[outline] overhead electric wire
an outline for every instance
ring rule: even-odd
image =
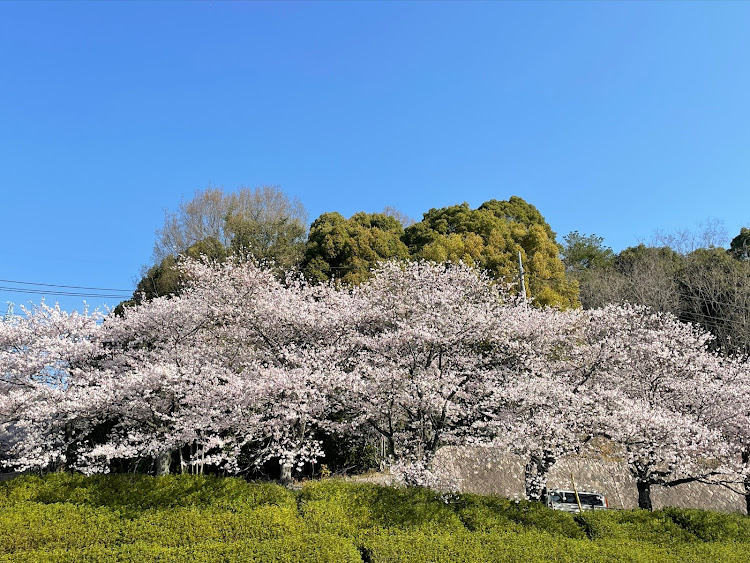
[[[38,295],[64,296],[79,297],[105,298],[114,299],[123,299],[128,296],[97,293],[71,292],[66,292],[50,290],[49,291],[33,289],[16,288],[4,286],[0,286],[0,291]]]
[[[50,287],[73,289],[80,289],[98,291],[105,291],[120,292],[132,294],[132,290],[122,289],[89,287],[83,286],[61,285],[32,282],[0,279],[0,282],[5,283]]]

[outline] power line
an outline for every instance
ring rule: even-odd
[[[128,296],[98,293],[72,292],[66,292],[50,290],[24,289],[4,286],[0,286],[0,291],[6,291],[16,293],[39,295],[64,296],[81,297],[106,298],[115,299],[123,299]]]
[[[83,286],[61,285],[41,283],[10,280],[0,279],[0,282],[27,285],[50,287],[64,288],[73,289],[79,289],[101,291],[112,291],[117,292],[132,293],[132,290],[124,289],[107,288],[87,287]]]

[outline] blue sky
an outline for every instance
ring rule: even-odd
[[[388,204],[418,219],[428,208],[520,196],[540,208],[560,239],[571,230],[601,235],[616,251],[649,238],[654,231],[691,227],[707,219],[722,219],[731,237],[750,221],[750,3],[698,2],[356,2],[211,2],[0,3],[0,279],[130,290],[142,265],[147,264],[164,211],[211,183],[229,189],[273,183],[304,203],[313,219],[323,212],[381,211]],[[22,303],[38,297],[0,289],[0,315],[7,301]],[[80,298],[59,298],[64,309],[80,308]],[[92,306],[119,301],[92,298]]]

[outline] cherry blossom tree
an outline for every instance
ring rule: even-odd
[[[625,305],[584,312],[541,311],[542,321],[524,323],[537,335],[526,361],[532,368],[526,375],[502,389],[500,400],[504,424],[496,442],[529,459],[526,469],[527,497],[536,499],[542,494],[548,471],[561,455],[581,452],[594,437],[605,437],[619,447],[638,486],[640,507],[651,508],[650,485],[672,486],[694,480],[707,481],[725,479],[737,465],[727,463],[732,456],[728,432],[738,436],[740,413],[728,413],[721,403],[729,398],[740,412],[745,404],[737,396],[744,387],[726,373],[743,373],[745,362],[733,362],[708,350],[709,335],[694,326],[682,323],[670,315],[656,313],[646,308]],[[741,449],[741,440],[735,439],[736,447]]]
[[[15,453],[17,467],[48,467],[67,455],[67,466],[86,471],[106,471],[113,460],[155,459],[157,473],[168,472],[175,454],[189,469],[208,464],[240,472],[240,455],[255,465],[276,457],[290,478],[291,468],[322,456],[316,433],[335,429],[330,420],[331,400],[343,385],[334,356],[345,323],[339,322],[349,296],[324,285],[312,287],[295,277],[281,284],[267,267],[229,262],[220,266],[187,260],[182,266],[188,285],[183,295],[155,299],[125,310],[124,317],[109,316],[99,327],[95,321],[46,307],[17,323],[2,326],[2,374],[14,390],[2,398],[4,421],[23,427],[24,436]]]
[[[354,383],[346,395],[356,423],[383,438],[389,460],[427,470],[437,449],[442,445],[463,443],[472,432],[472,423],[479,414],[478,407],[508,372],[502,362],[498,336],[502,331],[501,311],[507,298],[501,288],[473,269],[462,265],[441,265],[425,262],[402,263],[390,262],[375,270],[372,278],[353,292],[356,306],[360,313],[348,366]]]
[[[492,445],[521,456],[526,460],[524,475],[525,495],[528,500],[540,500],[546,489],[548,472],[562,456],[581,453],[598,430],[598,417],[604,408],[588,393],[577,391],[568,381],[546,374],[520,380],[506,387],[502,403],[504,407],[497,419],[499,432]]]
[[[491,446],[501,452],[511,452],[525,459],[525,496],[531,500],[540,500],[546,488],[547,475],[556,462],[563,456],[582,452],[599,430],[599,419],[606,405],[595,397],[587,383],[591,374],[580,368],[581,343],[585,314],[579,310],[538,309],[526,306],[505,309],[505,326],[509,328],[502,337],[511,353],[514,376],[494,389],[492,400],[485,412],[485,419],[475,425],[484,428],[480,435],[489,430],[492,435]]]
[[[142,402],[141,417],[127,416],[120,421],[134,420],[132,428],[119,422],[116,443],[125,448],[138,444],[138,451],[159,459],[157,472],[167,470],[172,452],[181,453],[187,446],[200,454],[200,465],[209,462],[237,472],[240,452],[251,456],[256,466],[274,457],[280,462],[284,479],[290,479],[292,468],[323,455],[315,433],[330,426],[327,421],[332,386],[337,380],[336,361],[329,361],[343,326],[339,319],[347,295],[337,294],[331,285],[310,286],[299,278],[289,278],[282,284],[269,269],[255,264],[229,261],[220,265],[187,260],[182,267],[188,286],[180,296],[156,299],[126,311],[124,318],[110,317],[104,327],[107,348],[124,352],[110,370],[115,378],[127,373],[133,380],[132,385],[115,384],[121,403],[129,409]],[[126,389],[137,389],[141,398],[128,396]],[[150,432],[144,432],[144,420],[149,420]],[[114,444],[108,445],[110,453],[118,451]]]
[[[637,483],[641,508],[651,508],[650,488],[698,480],[732,487],[750,497],[750,372],[746,358],[724,357],[709,349],[710,335],[671,316],[627,305],[588,311],[539,309],[510,297],[503,287],[466,265],[385,262],[358,288],[339,288],[332,284],[311,285],[293,274],[281,281],[271,268],[252,263],[185,261],[179,265],[187,286],[179,296],[160,297],[126,309],[123,316],[67,313],[44,304],[0,325],[0,430],[24,437],[11,442],[12,465],[21,469],[62,467],[89,472],[107,472],[121,461],[149,460],[158,475],[177,465],[181,471],[201,471],[207,466],[238,474],[271,461],[278,462],[283,481],[290,480],[294,470],[323,457],[322,436],[362,435],[384,441],[388,463],[411,483],[436,485],[435,453],[444,445],[482,445],[516,453],[526,459],[526,495],[540,499],[549,470],[561,456],[583,452],[597,437],[617,447]]]
[[[681,483],[705,479],[725,471],[722,462],[727,456],[727,445],[714,425],[716,410],[704,408],[715,400],[710,382],[716,378],[717,369],[721,364],[707,346],[711,336],[695,326],[680,322],[670,314],[655,312],[643,306],[609,306],[591,313],[585,354],[594,362],[589,369],[593,375],[588,381],[594,395],[609,403],[602,424],[604,434],[623,448],[625,459],[638,487],[640,508],[651,509],[650,490],[651,485],[674,486]]]
[[[731,472],[714,475],[711,480],[745,496],[746,510],[750,515],[750,364],[746,356],[716,357],[716,364],[711,377],[707,377],[705,386],[708,391],[705,401],[695,404],[694,408],[698,415],[714,429],[719,431],[723,439],[728,445],[729,450],[726,462]]]
[[[0,322],[0,375],[5,391],[0,398],[0,431],[12,436],[9,453],[15,466],[21,469],[39,466],[68,466],[81,433],[56,407],[63,399],[71,382],[82,368],[90,363],[96,354],[95,340],[101,316],[98,312],[66,313],[57,306],[51,307],[43,302],[37,306],[22,309],[24,314]]]

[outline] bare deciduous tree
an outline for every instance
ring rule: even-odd
[[[390,206],[386,206],[383,210],[381,214],[392,217],[398,221],[404,228],[406,228],[416,223],[416,220],[394,207]]]
[[[660,230],[655,231],[648,246],[657,247],[667,247],[682,255],[686,255],[702,248],[720,248],[725,247],[729,239],[727,230],[723,222],[718,219],[709,219],[699,223],[695,229],[682,229],[672,232],[668,232]]]
[[[191,201],[182,201],[176,211],[165,211],[165,219],[163,227],[157,231],[153,254],[153,263],[158,264],[166,257],[181,254],[196,243],[212,237],[226,247],[230,247],[234,238],[239,234],[244,238],[242,245],[245,250],[263,254],[260,258],[270,258],[268,249],[281,244],[293,245],[302,243],[307,229],[308,213],[298,198],[290,198],[276,186],[262,186],[254,188],[242,187],[235,192],[225,193],[222,187],[209,187],[204,190],[198,190]]]

